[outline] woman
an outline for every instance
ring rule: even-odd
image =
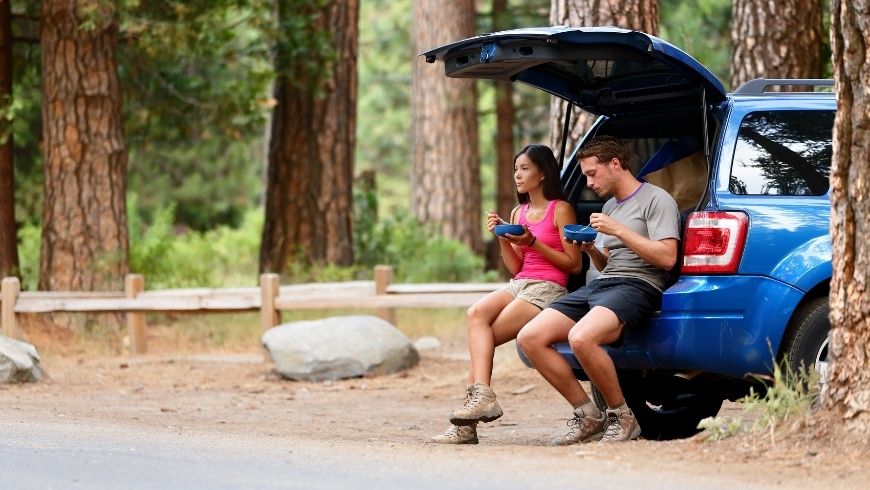
[[[492,292],[473,305],[467,312],[468,339],[471,362],[465,406],[451,413],[451,426],[444,432],[432,438],[434,442],[450,444],[474,444],[478,442],[476,427],[478,422],[490,422],[500,417],[503,413],[490,386],[495,347],[516,338],[520,329],[552,301],[565,294],[568,275],[580,268],[580,250],[576,247],[563,247],[562,227],[576,222],[573,207],[563,200],[558,165],[550,148],[542,145],[529,145],[519,152],[514,158],[514,174],[519,204],[511,213],[511,223],[522,224],[524,234],[499,236],[498,240],[503,261],[513,278],[505,288]],[[496,213],[488,212],[487,229],[492,232],[495,226],[504,222]]]

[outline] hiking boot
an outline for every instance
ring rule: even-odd
[[[610,442],[629,441],[638,438],[641,432],[641,429],[633,413],[630,409],[626,408],[623,410],[615,409],[610,409],[606,410],[607,424],[605,432],[600,442]]]
[[[496,400],[496,395],[492,389],[487,385],[480,383],[476,383],[467,387],[467,395],[465,405],[460,409],[452,412],[450,418],[450,422],[455,425],[460,425],[464,426],[471,425],[477,422],[490,422],[497,419],[503,415],[503,412]]]
[[[606,426],[606,418],[602,414],[599,419],[585,414],[581,406],[574,409],[574,417],[566,422],[569,428],[568,433],[551,441],[551,445],[566,445],[596,441],[600,440],[604,434]]]
[[[442,433],[435,436],[430,439],[431,442],[442,444],[478,444],[478,438],[476,430],[476,424],[464,426],[452,425]]]

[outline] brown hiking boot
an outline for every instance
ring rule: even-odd
[[[478,444],[478,438],[476,430],[476,424],[464,426],[452,425],[442,433],[435,436],[430,439],[431,442],[442,444]]]
[[[610,409],[606,410],[607,426],[601,442],[610,442],[629,441],[638,438],[641,432],[641,429],[632,411],[627,408],[623,410],[615,409]]]
[[[476,383],[467,387],[467,395],[465,405],[460,409],[452,412],[450,419],[451,424],[465,426],[474,424],[477,422],[490,422],[497,419],[503,415],[503,411],[498,405],[494,391],[487,385],[480,383]]]
[[[569,428],[568,433],[551,441],[551,445],[567,445],[600,440],[605,433],[606,423],[606,417],[602,415],[598,418],[585,414],[582,407],[577,407],[574,411],[574,417],[566,422]]]

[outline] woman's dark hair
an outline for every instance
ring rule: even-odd
[[[564,200],[562,187],[560,180],[560,168],[551,149],[546,145],[528,145],[516,154],[514,158],[514,166],[518,157],[525,154],[530,161],[535,164],[544,176],[543,184],[543,195],[548,200]],[[520,204],[524,204],[529,202],[529,197],[528,193],[521,193],[517,192],[517,199]]]

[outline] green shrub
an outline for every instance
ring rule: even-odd
[[[376,264],[386,264],[394,266],[395,282],[462,282],[478,280],[495,280],[496,274],[485,274],[483,270],[484,260],[459,241],[439,236],[433,226],[425,226],[405,211],[379,220],[370,219],[372,215],[376,215],[377,201],[373,193],[357,195],[354,246],[358,266],[369,270]]]
[[[130,270],[146,275],[146,287],[150,289],[192,287],[227,287],[257,284],[259,244],[263,220],[262,209],[250,209],[244,213],[240,227],[221,226],[205,232],[189,231],[176,233],[173,229],[174,208],[170,206],[156,211],[151,223],[146,226],[135,212],[130,212],[128,218],[130,242]],[[128,210],[134,210],[135,206],[129,206]]]
[[[821,384],[819,374],[815,370],[803,368],[798,372],[792,372],[785,362],[782,368],[779,363],[775,363],[773,377],[765,379],[769,384],[762,394],[750,388],[750,394],[738,400],[744,412],[740,415],[731,417],[718,416],[704,419],[698,425],[698,429],[705,429],[711,439],[716,440],[736,435],[745,431],[755,434],[769,434],[771,443],[775,443],[774,436],[776,430],[790,420],[799,419],[807,414],[819,398]],[[744,421],[752,413],[756,419],[751,425]]]
[[[40,227],[35,224],[26,224],[18,228],[18,244],[19,264],[21,276],[21,284],[22,290],[33,291],[37,289],[39,276],[39,261],[40,255],[41,233]]]

